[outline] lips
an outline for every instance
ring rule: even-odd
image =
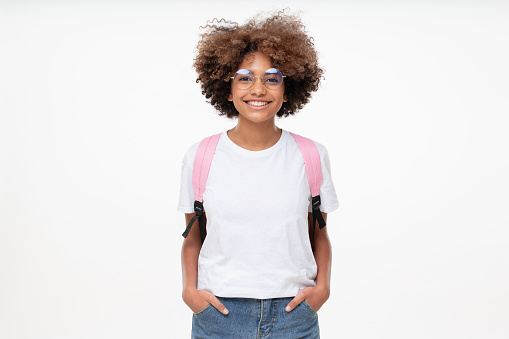
[[[267,105],[271,103],[270,101],[252,100],[248,100],[250,101],[243,101],[246,103],[251,106],[258,107],[262,107]]]

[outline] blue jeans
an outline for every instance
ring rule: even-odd
[[[240,298],[233,298],[217,297],[230,312],[226,316],[210,304],[205,309],[193,314],[192,329],[192,339],[256,339],[260,338],[269,339],[320,339],[317,313],[304,301],[288,313],[285,308],[294,297],[266,299]]]

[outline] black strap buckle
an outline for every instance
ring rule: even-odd
[[[199,201],[195,200],[194,204],[194,208],[196,215],[197,216],[199,217],[203,215],[204,210],[203,203]]]
[[[312,207],[314,210],[318,210],[321,204],[321,202],[320,195],[316,195],[318,196],[312,197]]]
[[[324,228],[326,225],[325,221],[322,215],[320,210],[321,200],[319,195],[312,197],[312,203],[313,209],[312,213],[313,219],[313,223],[312,237],[311,239],[313,245],[314,243],[314,236],[316,223],[318,222],[319,228],[320,230]]]
[[[205,234],[205,227],[203,213],[204,215],[204,210],[203,203],[199,201],[195,200],[194,205],[195,214],[196,214],[190,221],[186,229],[182,235],[185,239],[186,238],[190,231],[192,226],[194,223],[197,218],[199,221],[200,234],[202,242],[203,243],[205,237],[204,232]]]

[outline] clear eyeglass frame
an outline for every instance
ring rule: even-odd
[[[229,78],[233,80],[233,82],[236,87],[243,90],[251,88],[255,83],[254,78],[261,78],[263,84],[266,88],[271,89],[275,89],[281,86],[285,77],[280,71],[274,68],[266,70],[263,76],[254,76],[249,70],[245,69],[241,69],[236,72],[235,76]],[[249,76],[253,78],[252,80],[243,85],[240,84],[240,81],[236,81],[236,77],[240,77],[242,76]],[[268,80],[273,79],[272,75],[276,75],[278,83],[268,82]]]

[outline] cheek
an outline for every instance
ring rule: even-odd
[[[280,94],[280,98],[281,97],[283,102],[286,102],[287,100],[286,93],[287,92],[283,89]]]
[[[236,98],[238,97],[238,93],[235,92],[235,88],[233,88],[233,83],[232,86],[230,88],[230,92],[228,96],[228,101],[233,101],[235,97]]]

